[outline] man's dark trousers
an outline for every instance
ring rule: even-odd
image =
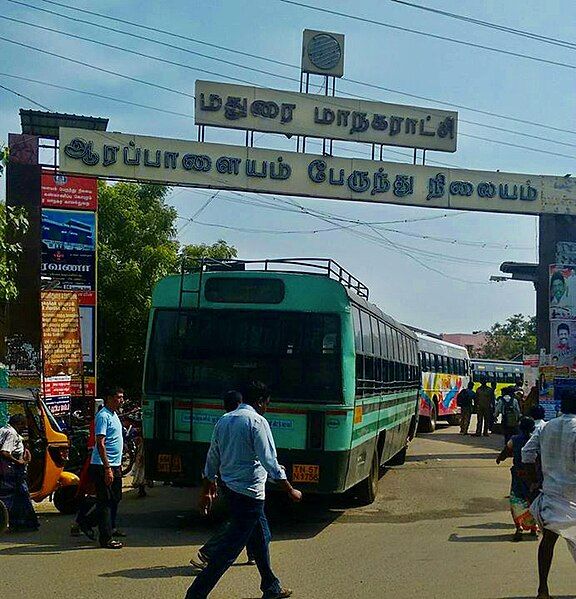
[[[87,516],[85,522],[88,526],[92,527],[98,524],[99,530],[99,542],[101,546],[107,545],[112,539],[112,512],[116,510],[122,496],[122,484],[121,467],[112,467],[113,475],[114,475],[112,484],[108,486],[105,482],[105,471],[102,465],[91,464],[89,468],[89,474],[94,483],[96,491],[96,509]]]
[[[206,568],[200,572],[186,594],[186,599],[206,599],[219,580],[236,559],[250,539],[251,548],[261,577],[261,589],[264,597],[275,597],[281,590],[280,582],[271,569],[269,547],[271,536],[264,509],[264,502],[225,488],[224,492],[228,502],[231,518],[228,526],[220,539]]]

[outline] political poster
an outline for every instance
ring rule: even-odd
[[[550,322],[551,356],[551,362],[557,367],[566,367],[571,370],[574,368],[576,356],[576,321],[570,320],[555,320]]]
[[[549,308],[550,320],[576,320],[576,266],[572,265],[560,265],[556,264],[549,267]]]

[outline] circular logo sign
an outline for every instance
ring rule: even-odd
[[[337,40],[329,34],[323,33],[314,36],[309,42],[307,50],[308,57],[313,64],[318,68],[324,70],[330,70],[337,66],[342,56],[342,50]]]

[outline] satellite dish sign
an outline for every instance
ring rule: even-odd
[[[303,33],[302,60],[301,66],[302,72],[317,74],[335,77],[342,77],[344,70],[344,35],[340,34],[305,29]]]

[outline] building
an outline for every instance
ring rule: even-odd
[[[486,333],[482,332],[476,332],[472,333],[445,333],[441,334],[441,338],[445,341],[466,347],[471,357],[476,356],[485,343],[487,339]]]

